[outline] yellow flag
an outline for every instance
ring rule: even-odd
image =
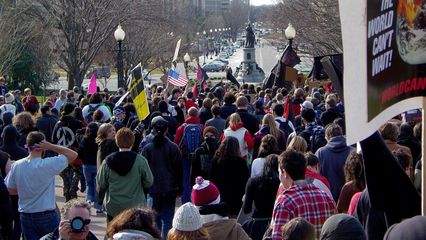
[[[144,83],[141,64],[138,64],[131,72],[131,76],[132,78],[129,91],[133,99],[133,102],[135,106],[138,118],[141,121],[145,119],[149,114],[150,113],[147,98],[146,96]]]

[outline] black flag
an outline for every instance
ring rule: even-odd
[[[232,82],[232,83],[238,87],[239,90],[240,86],[240,85],[236,78],[233,76],[232,71],[231,72],[229,68],[226,73],[226,78]]]

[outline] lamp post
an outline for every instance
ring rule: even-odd
[[[204,41],[203,40],[204,45],[203,58],[204,56],[203,61],[203,65],[207,64],[206,63],[206,49],[208,44],[207,42],[207,38],[206,36],[207,32],[205,31],[203,31]],[[207,51],[208,53],[208,50]]]
[[[289,41],[289,45],[292,46],[292,42],[295,37],[296,33],[296,31],[292,25],[293,24],[289,23],[288,26],[285,31],[285,35],[286,37]]]
[[[118,26],[114,33],[114,36],[118,44],[117,59],[117,76],[118,74],[117,87],[120,88],[125,88],[124,75],[124,71],[123,54],[122,43],[125,38],[125,33],[120,24]]]

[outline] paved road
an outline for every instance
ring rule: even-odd
[[[264,71],[266,75],[268,75],[278,60],[282,53],[277,51],[276,47],[271,46],[268,42],[264,40],[263,48],[257,46],[256,51],[256,60],[259,65]],[[235,73],[236,66],[239,66],[243,58],[243,52],[242,48],[238,48],[234,54],[229,58],[229,65]],[[299,69],[312,66],[313,60],[311,56],[307,55],[300,55],[302,63],[295,68]],[[106,86],[109,90],[116,91],[117,87],[117,79],[114,74],[108,81]],[[59,84],[55,84],[48,87],[49,88],[59,89],[62,88],[67,88],[67,83],[66,76],[61,76],[60,79]],[[225,77],[225,72],[209,72],[208,74],[210,78],[217,77]],[[161,75],[152,75],[152,84],[157,83],[161,83],[160,79]],[[83,86],[88,86],[90,79],[85,79],[83,82]],[[204,62],[204,57],[200,55],[199,62],[202,63]],[[214,60],[215,59],[206,58],[206,64]],[[189,78],[196,78],[195,73],[191,73]],[[97,85],[104,89],[104,85],[100,83]]]

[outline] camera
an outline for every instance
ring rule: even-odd
[[[90,224],[91,219],[84,219],[80,217],[76,217],[72,219],[70,224],[72,233],[73,232],[83,232],[86,225]]]

